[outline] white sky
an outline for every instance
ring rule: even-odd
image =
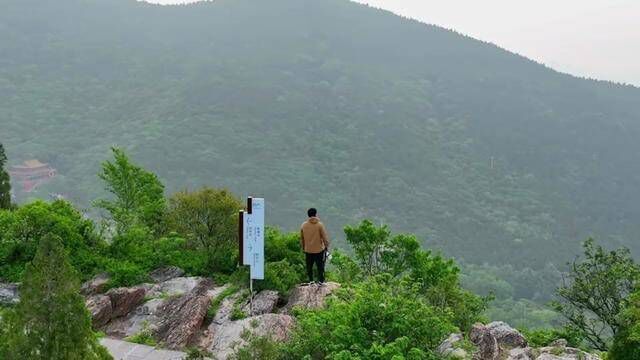
[[[354,0],[359,2],[386,9],[428,23],[436,24],[498,45],[504,48],[548,65],[558,70],[577,75],[640,85],[640,0],[430,0]],[[166,4],[198,1],[196,0],[150,0],[154,2]]]

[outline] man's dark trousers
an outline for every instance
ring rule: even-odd
[[[323,284],[325,280],[324,276],[325,256],[325,250],[319,253],[305,253],[306,257],[307,274],[309,279],[309,282],[313,282],[313,266],[315,262],[317,268],[318,274],[318,281]]]

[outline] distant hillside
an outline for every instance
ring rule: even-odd
[[[4,0],[0,14],[0,138],[13,164],[34,158],[57,168],[58,176],[35,194],[62,193],[85,207],[103,191],[95,174],[113,144],[125,147],[139,163],[160,175],[171,191],[208,184],[228,187],[240,194],[264,195],[268,200],[268,220],[289,230],[298,227],[308,206],[317,206],[337,237],[343,225],[367,217],[390,224],[395,230],[419,233],[428,245],[469,262],[507,263],[538,268],[551,261],[561,264],[573,258],[581,241],[593,235],[609,246],[627,245],[640,254],[640,98],[640,89],[567,76],[493,46],[434,26],[426,25],[344,0],[220,0],[209,3],[163,7],[127,0]]]

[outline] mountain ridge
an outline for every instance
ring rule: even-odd
[[[0,61],[0,100],[0,126],[8,130],[2,138],[14,163],[34,157],[55,164],[61,175],[35,195],[59,192],[86,206],[101,192],[96,174],[111,145],[122,145],[143,165],[160,174],[170,191],[207,185],[231,187],[236,193],[263,195],[270,199],[273,223],[293,230],[309,205],[318,206],[335,236],[343,225],[367,216],[391,225],[394,229],[419,233],[426,245],[471,262],[509,263],[540,268],[548,262],[569,262],[586,236],[597,236],[610,246],[628,245],[638,253],[632,238],[637,232],[639,168],[633,163],[640,151],[634,140],[640,133],[640,92],[637,88],[573,77],[491,44],[445,29],[348,1],[221,1],[167,7],[129,1],[110,2],[69,0],[45,5],[28,1],[11,1],[0,21],[0,50],[11,55]]]

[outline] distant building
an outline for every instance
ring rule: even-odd
[[[26,160],[23,164],[14,166],[8,170],[13,184],[21,184],[23,192],[30,192],[36,189],[37,187],[55,177],[58,172],[48,164],[35,160]]]

